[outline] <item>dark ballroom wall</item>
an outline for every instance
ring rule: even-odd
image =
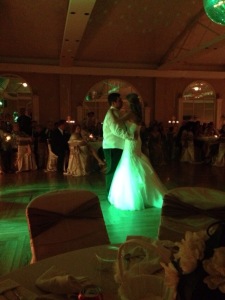
[[[72,119],[76,119],[77,113],[77,106],[82,105],[86,94],[94,84],[106,79],[120,79],[129,82],[140,94],[145,106],[150,106],[150,120],[160,120],[166,124],[170,117],[177,114],[178,104],[178,100],[184,90],[189,84],[198,79],[173,78],[161,78],[139,77],[128,77],[130,76],[117,77],[78,75],[39,74],[21,73],[16,73],[29,83],[32,89],[34,94],[38,96],[39,100],[39,122],[42,124],[46,124],[49,120],[55,122],[61,118],[65,118],[69,115]],[[220,79],[210,79],[206,81],[212,85],[219,97],[225,99],[224,80]],[[225,106],[223,102],[222,109],[222,113],[225,113]]]

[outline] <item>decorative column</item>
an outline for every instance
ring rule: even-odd
[[[71,119],[74,119],[74,116],[71,116],[72,112],[71,111],[71,100],[72,102],[71,95],[71,76],[69,75],[60,75],[60,118],[63,119],[68,119],[68,118],[70,115]]]

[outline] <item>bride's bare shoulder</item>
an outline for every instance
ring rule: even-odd
[[[130,115],[130,117],[129,121],[138,125],[139,123],[137,116],[133,113]]]

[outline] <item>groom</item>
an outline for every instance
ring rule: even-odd
[[[121,97],[119,93],[112,93],[108,95],[108,102],[110,107],[105,116],[103,123],[103,147],[104,155],[106,162],[106,186],[107,192],[109,192],[112,180],[119,161],[121,157],[124,145],[125,139],[134,139],[134,136],[129,135],[126,128],[125,124],[120,118],[120,109],[122,108],[123,104]]]

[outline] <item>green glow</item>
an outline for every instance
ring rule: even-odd
[[[104,84],[106,84],[110,87],[112,87],[108,90],[108,94],[112,93],[113,92],[118,92],[120,88],[120,84],[115,85],[117,84],[112,84],[109,82],[104,82]]]
[[[90,101],[91,99],[89,94],[87,95],[86,95],[85,99],[86,101]]]
[[[225,1],[223,0],[203,0],[204,8],[207,15],[212,21],[216,23],[221,25],[225,25]]]
[[[163,196],[165,189],[158,177],[155,173],[151,167],[147,158],[143,155],[139,156],[135,156],[130,159],[129,153],[127,156],[123,155],[116,171],[109,195],[109,202],[119,209],[124,210],[141,210],[150,207],[154,207],[161,208],[163,201]]]
[[[149,217],[148,210],[136,212],[120,210],[111,205],[106,201],[107,197],[104,185],[105,183],[105,176],[101,173],[94,173],[88,176],[81,177],[63,176],[53,172],[51,173],[35,171],[33,172],[24,172],[16,174],[2,175],[0,177],[1,186],[0,195],[0,242],[2,246],[1,252],[2,262],[0,272],[0,276],[19,267],[30,263],[31,253],[30,248],[29,235],[26,218],[25,211],[27,205],[32,199],[40,194],[55,190],[68,189],[90,190],[97,194],[99,198],[107,231],[108,231],[110,242],[116,244],[124,242],[128,236],[134,235],[138,236],[142,235],[156,238],[158,233],[158,229],[160,217],[161,209],[151,207],[150,215],[152,214],[157,217],[153,219]],[[20,259],[14,259],[17,255]],[[140,227],[140,217],[142,225]]]

